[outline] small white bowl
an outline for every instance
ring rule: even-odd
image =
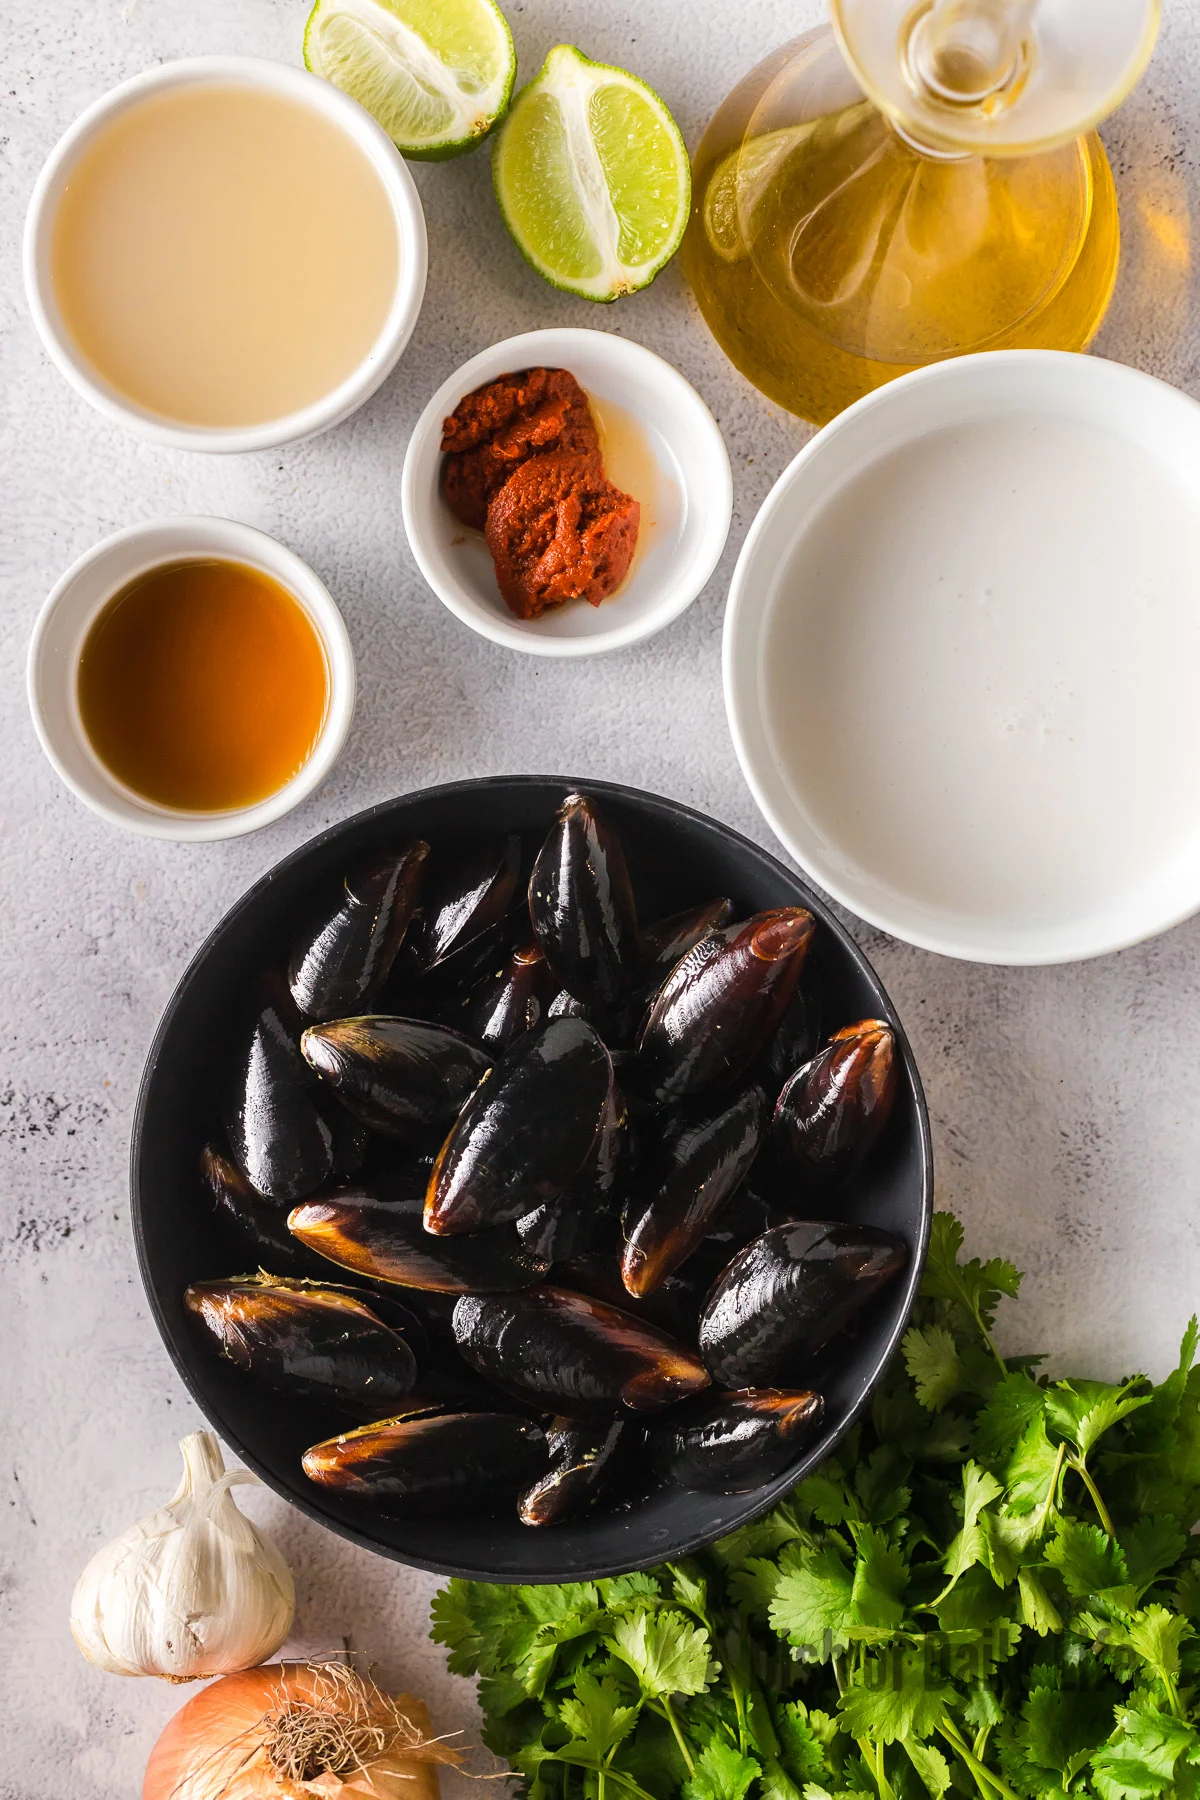
[[[1062,963],[1109,953],[1166,930],[1200,909],[1200,746],[1194,693],[1200,684],[1200,405],[1137,370],[1091,357],[1046,351],[1005,351],[954,359],[899,378],[855,403],[810,440],[773,487],[748,533],[731,582],[722,649],[726,708],[737,755],[758,807],[791,855],[826,892],[871,924],[928,951],[1007,966]],[[1006,481],[988,479],[978,427],[1016,421]],[[795,679],[780,680],[784,650]]]
[[[595,655],[623,648],[653,635],[677,618],[705,587],[724,549],[732,513],[732,480],[727,450],[713,415],[684,377],[656,354],[622,337],[594,329],[538,330],[500,342],[468,361],[434,394],[412,433],[402,476],[403,519],[413,554],[427,582],[447,608],[478,633],[509,648],[553,658]],[[465,529],[446,506],[440,494],[441,438],[444,420],[466,394],[501,375],[532,367],[559,367],[571,372],[589,394],[622,410],[636,422],[657,465],[659,494],[656,520],[647,539],[624,585],[598,608],[581,601],[563,605],[532,621],[517,620],[502,600],[482,534]]]
[[[35,184],[26,219],[23,254],[26,295],[35,326],[53,362],[77,392],[106,417],[143,438],[170,448],[216,453],[263,450],[316,435],[343,421],[372,395],[394,367],[409,340],[421,308],[427,275],[427,237],[420,199],[406,165],[386,133],[360,105],[332,85],[300,69],[253,57],[213,56],[174,61],[143,72],[95,101],[71,126],[52,151]],[[144,409],[107,382],[76,346],[61,317],[54,293],[50,267],[51,238],[57,205],[80,154],[115,118],[152,95],[197,84],[248,87],[292,99],[321,113],[359,146],[377,173],[393,208],[399,253],[396,292],[379,336],[359,366],[331,392],[303,409],[277,419],[235,428],[193,426]]]
[[[30,645],[27,667],[27,696],[40,744],[59,776],[78,798],[108,822],[148,836],[178,841],[210,841],[240,836],[276,821],[312,793],[329,773],[343,746],[354,712],[356,680],[353,652],[342,616],[324,584],[300,558],[266,534],[238,522],[210,517],[182,517],[124,529],[91,548],[63,575],[41,608]],[[82,723],[77,690],[80,656],[90,626],[109,599],[136,577],[159,565],[199,558],[218,558],[247,564],[273,577],[302,605],[320,638],[326,658],[329,690],[325,721],[308,761],[286,785],[254,806],[218,812],[187,812],[159,806],[138,795],[114,777],[93,750]]]

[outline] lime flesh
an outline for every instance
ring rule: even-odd
[[[595,301],[610,301],[648,285],[680,246],[690,204],[690,169],[683,139],[667,107],[654,91],[626,71],[590,61],[572,46],[553,48],[538,76],[519,93],[497,139],[492,168],[502,216],[519,248],[539,274],[556,286]]]
[[[494,0],[317,0],[305,29],[304,58],[307,69],[344,90],[370,112],[406,157],[437,160],[469,150],[486,135],[508,106],[517,63],[508,25]]]

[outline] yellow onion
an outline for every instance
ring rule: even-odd
[[[273,1664],[222,1677],[186,1703],[167,1725],[149,1756],[141,1800],[394,1800],[439,1800],[438,1764],[458,1764],[459,1754],[431,1736],[428,1710],[423,1700],[407,1694],[389,1695],[356,1671],[335,1663]]]

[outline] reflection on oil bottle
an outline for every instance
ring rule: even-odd
[[[849,65],[844,0],[839,0],[842,41],[824,27],[783,46],[735,89],[713,119],[697,153],[692,217],[685,245],[685,266],[705,318],[727,354],[762,391],[791,410],[820,424],[864,393],[901,373],[947,356],[1010,346],[1082,349],[1097,331],[1112,293],[1120,250],[1116,199],[1109,164],[1095,132],[1079,133],[1068,115],[1049,111],[1045,78],[1038,92],[1035,40],[1017,38],[1021,82],[983,81],[1002,142],[1000,154],[977,155],[979,105],[926,109],[914,127],[941,133],[934,143],[912,136],[913,121],[882,110]],[[964,14],[1003,14],[1013,0],[937,0],[917,13],[955,13],[949,29],[960,28]],[[1035,103],[1037,128],[1057,131],[1060,141],[1028,150],[1009,126]],[[891,0],[858,0],[885,10]],[[956,137],[972,149],[952,150]]]

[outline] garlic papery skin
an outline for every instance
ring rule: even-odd
[[[295,1612],[294,1585],[290,1570],[277,1549],[238,1508],[229,1489],[237,1483],[256,1483],[257,1478],[244,1469],[226,1473],[218,1440],[212,1432],[196,1432],[180,1441],[185,1473],[176,1496],[94,1555],[80,1577],[73,1594],[70,1622],[76,1642],[90,1661],[109,1672],[184,1681],[239,1671],[269,1660],[287,1638]]]

